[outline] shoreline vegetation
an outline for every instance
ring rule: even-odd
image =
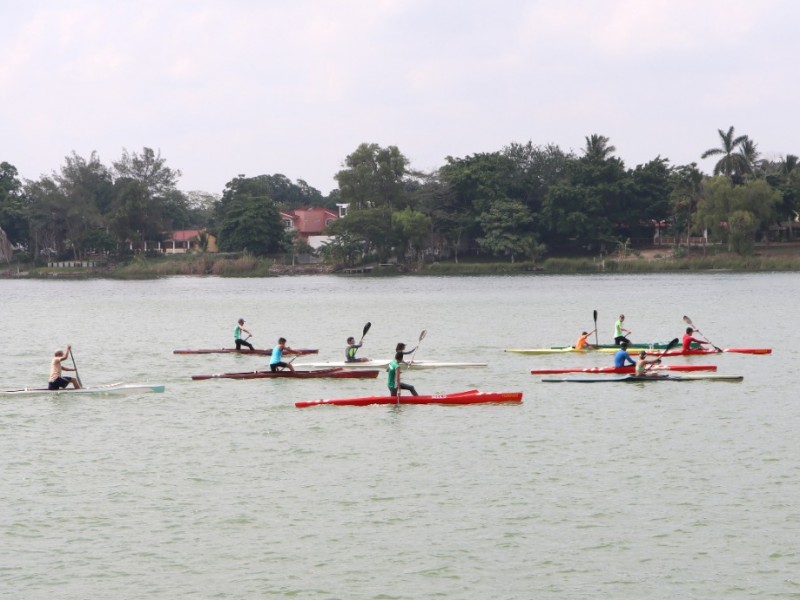
[[[719,249],[685,252],[676,256],[671,249],[632,250],[624,256],[613,254],[604,256],[552,257],[539,261],[502,262],[479,260],[443,261],[423,264],[371,264],[349,267],[326,264],[287,264],[288,260],[250,256],[220,256],[213,254],[201,254],[149,257],[138,255],[127,262],[86,267],[64,266],[37,266],[11,263],[0,267],[0,278],[55,279],[153,279],[175,276],[264,277],[327,274],[368,277],[408,275],[427,276],[464,276],[530,274],[554,275],[604,273],[625,274],[724,271],[749,272],[800,271],[800,244],[771,244],[756,248],[754,255],[742,256]]]

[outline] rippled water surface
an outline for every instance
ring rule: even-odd
[[[800,411],[797,391],[800,278],[795,274],[721,275],[350,279],[333,277],[254,279],[177,278],[142,282],[0,281],[2,321],[1,389],[45,383],[53,350],[71,342],[83,383],[165,383],[166,393],[118,397],[0,397],[0,598],[400,598],[800,598]],[[244,316],[257,347],[272,346],[281,334],[294,346],[320,348],[319,360],[342,360],[347,335],[359,337],[365,321],[373,322],[360,355],[388,359],[397,341],[413,344],[426,329],[417,359],[489,362],[485,369],[415,371],[405,375],[423,394],[469,389],[525,392],[520,406],[293,407],[296,400],[369,395],[385,391],[385,375],[376,380],[190,380],[190,375],[263,368],[266,358],[221,355],[175,356],[175,348],[230,346],[235,321]],[[547,384],[529,374],[532,367],[610,364],[610,355],[524,356],[502,352],[506,348],[570,344],[592,323],[592,310],[598,310],[601,342],[611,338],[614,319],[623,311],[634,341],[666,341],[681,334],[687,314],[716,345],[772,347],[771,356],[727,355],[690,358],[691,362],[718,365],[720,374],[744,374],[743,383]]]

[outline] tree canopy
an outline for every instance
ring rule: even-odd
[[[730,128],[717,130],[719,145],[700,152],[700,158],[717,157],[712,176],[701,173],[696,164],[674,165],[660,155],[633,168],[626,166],[609,137],[595,132],[586,136],[580,153],[566,152],[554,144],[510,143],[501,149],[458,157],[446,156],[441,166],[425,174],[414,170],[398,146],[361,143],[345,159],[335,178],[340,186],[325,197],[301,179],[293,182],[281,174],[233,177],[220,194],[179,191],[180,170],[170,166],[160,152],[147,147],[140,152],[124,152],[107,167],[93,151],[87,158],[71,152],[59,169],[36,180],[23,180],[10,162],[0,162],[0,225],[9,243],[26,250],[32,258],[57,255],[79,257],[94,251],[123,253],[165,238],[171,230],[199,228],[219,236],[220,249],[267,254],[281,252],[289,246],[279,212],[315,206],[347,206],[347,215],[329,228],[338,239],[330,243],[327,254],[348,260],[414,261],[483,256],[514,260],[547,252],[592,253],[607,251],[621,243],[645,243],[657,231],[681,240],[708,233],[710,239],[748,253],[747,239],[766,236],[773,224],[800,217],[800,168],[797,154],[786,154],[776,161],[764,158],[755,140]]]

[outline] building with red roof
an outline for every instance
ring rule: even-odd
[[[340,218],[338,212],[323,207],[311,207],[309,208],[297,209],[280,213],[284,226],[287,230],[295,232],[305,242],[315,249],[321,246],[323,242],[329,240],[329,236],[323,234],[324,229]]]

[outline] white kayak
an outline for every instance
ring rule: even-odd
[[[77,389],[71,387],[58,390],[50,390],[46,388],[24,388],[13,390],[0,390],[0,397],[7,396],[33,396],[56,395],[67,395],[78,394],[82,395],[101,394],[132,394],[153,392],[160,393],[165,391],[165,385],[159,384],[154,385],[140,384],[125,384],[117,381],[117,383],[95,386],[90,386]]]
[[[355,369],[378,369],[387,367],[391,361],[387,360],[372,360],[360,362],[343,362],[296,363],[294,366],[299,369],[328,369],[332,368]],[[488,363],[466,362],[452,362],[416,361],[409,363],[404,363],[401,368],[414,370],[419,369],[448,368],[459,368],[486,367]]]

